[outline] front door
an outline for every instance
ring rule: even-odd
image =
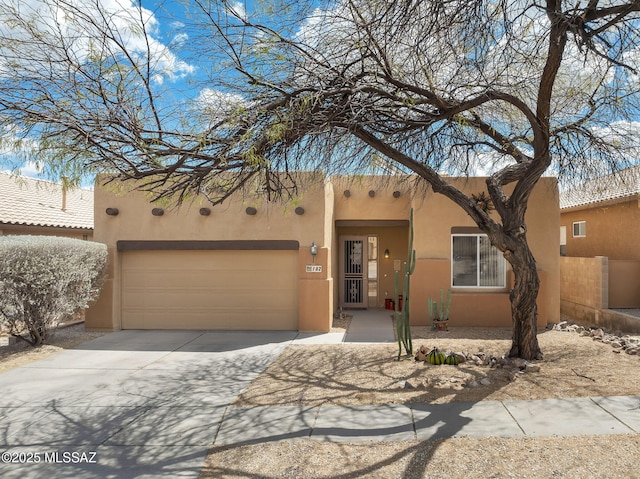
[[[367,308],[368,302],[368,286],[367,282],[368,278],[367,272],[368,254],[368,249],[367,236],[344,236],[340,238],[340,306],[346,308]]]

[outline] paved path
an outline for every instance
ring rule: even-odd
[[[198,478],[210,445],[229,445],[301,438],[323,441],[421,440],[455,436],[484,437],[490,436],[511,437],[588,434],[640,433],[640,397],[607,397],[526,401],[484,401],[477,403],[300,407],[269,407],[237,408],[230,405],[238,394],[289,344],[341,343],[346,338],[341,334],[314,335],[290,332],[120,331],[0,374],[0,449],[5,453],[0,464],[1,478]],[[366,329],[376,333],[371,339],[384,342],[393,341],[390,318],[386,314],[373,317],[356,313],[347,340],[367,343]],[[380,321],[378,326],[360,321]]]
[[[429,440],[453,437],[485,438],[490,437],[522,437],[561,436],[640,433],[640,397],[606,397],[533,400],[485,401],[470,403],[394,405],[325,406],[312,407],[280,406],[245,408],[228,407],[214,444],[219,446],[261,443],[286,439],[305,438],[321,441],[341,442]]]
[[[352,320],[344,340],[345,342],[356,343],[391,343],[395,342],[392,321],[392,317],[393,311],[385,310],[355,310],[346,312],[352,316]]]
[[[44,359],[0,374],[0,449],[5,453],[0,464],[0,478],[74,478],[197,478],[228,406],[243,389],[297,336],[297,332],[266,332],[260,333],[184,331],[119,331],[96,339],[71,350],[61,351]],[[6,453],[18,462],[30,460],[28,464],[6,463]]]

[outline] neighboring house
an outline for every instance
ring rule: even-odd
[[[640,165],[620,171],[613,175],[608,175],[589,181],[577,188],[563,192],[560,196],[561,253],[564,257],[561,262],[561,308],[563,313],[615,329],[615,322],[605,323],[602,317],[610,314],[607,309],[640,308]]]
[[[308,179],[295,201],[277,204],[239,194],[213,208],[202,197],[177,209],[149,203],[143,193],[133,191],[118,193],[97,184],[95,192],[95,240],[108,245],[112,269],[99,301],[87,311],[86,327],[96,329],[222,329],[328,331],[337,308],[381,308],[397,298],[394,291],[395,273],[408,258],[409,210],[413,208],[417,265],[411,281],[411,315],[413,324],[428,324],[427,298],[439,299],[440,290],[453,289],[450,324],[457,326],[511,326],[509,294],[513,276],[501,253],[494,249],[466,213],[445,197],[430,192],[418,193],[415,177],[383,180],[379,177],[361,177],[357,180],[322,176]],[[555,178],[542,178],[531,196],[527,216],[527,239],[537,260],[542,282],[539,298],[539,327],[559,320],[559,256],[557,252],[559,217],[557,185]],[[487,187],[484,178],[450,179],[466,193],[480,193]]]
[[[584,257],[605,256],[611,259],[640,260],[639,240],[640,236],[640,165],[623,170],[617,174],[604,176],[587,182],[581,186],[561,193],[560,197],[561,219],[561,254],[573,257]]]
[[[66,189],[60,184],[4,172],[0,172],[0,235],[46,235],[63,236],[88,240],[93,239],[93,191],[85,189]]]

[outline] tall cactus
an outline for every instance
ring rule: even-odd
[[[395,310],[396,328],[397,338],[399,350],[398,355],[398,361],[401,358],[403,346],[407,355],[412,357],[413,353],[410,325],[410,276],[414,273],[416,262],[416,253],[413,247],[413,240],[414,236],[413,225],[413,207],[410,211],[410,225],[408,251],[408,258],[403,267],[403,296],[402,307],[400,310],[399,301],[396,302]],[[399,271],[395,271],[395,297],[398,298],[399,294]]]

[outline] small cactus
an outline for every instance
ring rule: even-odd
[[[433,300],[430,296],[428,299],[428,308],[429,318],[431,322],[432,329],[435,329],[434,321],[443,321],[448,320],[452,293],[451,289],[448,289],[446,301],[444,300],[444,296],[443,290],[440,290],[440,303]]]

